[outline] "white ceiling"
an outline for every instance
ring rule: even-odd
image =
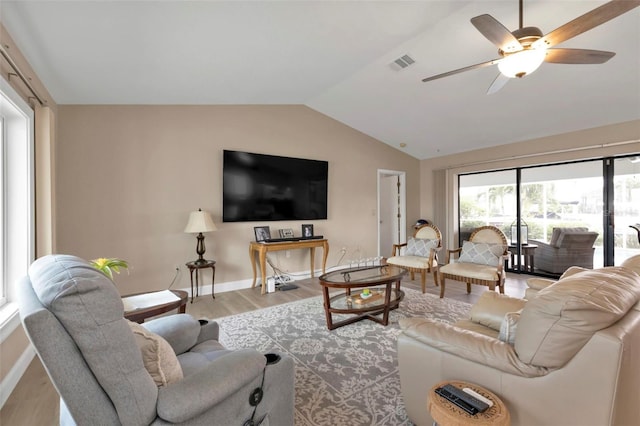
[[[498,70],[494,66],[422,84],[424,77],[499,57],[494,46],[469,23],[470,18],[487,12],[512,30],[518,27],[518,2],[514,0],[455,1],[193,1],[1,1],[0,19],[58,104],[304,104],[421,160],[434,157],[631,120],[640,119],[640,7],[559,46],[616,51],[617,55],[604,65],[571,65],[543,64],[539,70],[521,80],[510,81],[498,94],[485,95]],[[538,26],[545,34],[605,2],[601,1],[559,1],[525,0],[524,26]],[[408,52],[417,64],[398,72],[388,64]]]

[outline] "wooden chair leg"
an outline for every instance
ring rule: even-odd
[[[467,282],[466,284],[467,288],[467,293],[470,294],[471,292],[471,284]]]
[[[433,274],[435,286],[439,286],[438,277],[438,272],[439,271],[435,270],[434,269]]]
[[[414,272],[412,271],[410,271],[410,279],[413,280],[415,279]]]
[[[445,289],[445,280],[444,276],[441,276],[440,281],[440,298],[442,298],[444,297]]]
[[[421,279],[422,293],[425,293],[426,291],[426,271],[423,269],[421,272]]]

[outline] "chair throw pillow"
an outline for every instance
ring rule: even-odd
[[[510,312],[506,313],[501,325],[498,339],[513,346],[515,342],[516,331],[521,312],[521,310],[516,312]]]
[[[500,257],[504,252],[506,248],[502,245],[498,244],[476,243],[468,241],[464,241],[461,254],[458,261],[462,263],[470,263],[483,264],[493,266],[498,266],[500,259]]]
[[[141,352],[143,362],[146,369],[158,387],[165,386],[183,379],[183,372],[178,360],[172,348],[168,342],[160,336],[149,331],[141,325],[134,322],[128,321],[129,325]]]
[[[438,247],[438,239],[421,239],[410,237],[407,242],[407,246],[406,250],[405,255],[412,256],[429,257],[431,249]]]

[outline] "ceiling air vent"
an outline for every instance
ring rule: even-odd
[[[415,63],[415,60],[407,54],[405,54],[390,64],[391,68],[396,70],[400,70],[406,68]]]

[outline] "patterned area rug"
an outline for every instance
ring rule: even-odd
[[[228,349],[245,348],[254,348],[263,353],[276,351],[290,354],[294,359],[296,367],[295,377],[296,399],[295,426],[346,425],[412,425],[405,412],[401,396],[396,343],[400,330],[398,322],[401,318],[419,316],[430,317],[445,322],[453,322],[467,315],[471,305],[452,299],[443,299],[411,289],[404,289],[405,297],[399,308],[391,312],[389,325],[385,327],[372,321],[365,320],[331,331],[327,330],[322,298],[316,297],[247,313],[218,319],[221,331],[220,340]]]

